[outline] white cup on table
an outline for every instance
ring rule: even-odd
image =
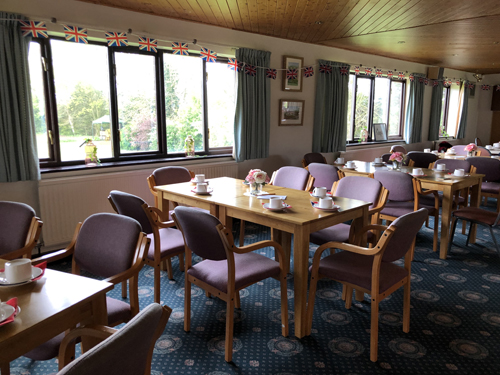
[[[431,149],[430,148],[426,148],[425,150],[424,148],[424,152],[429,153],[431,152]]]
[[[207,183],[205,182],[200,182],[202,183],[197,183],[196,188],[196,192],[199,193],[206,193],[207,191]]]
[[[484,147],[489,150],[493,149],[493,146],[492,145],[488,145]]]
[[[325,188],[327,187],[316,187],[315,189],[314,187],[313,194],[314,196],[322,198],[326,196],[327,189]]]
[[[269,208],[274,209],[278,209],[283,207],[283,202],[281,198],[279,197],[271,197],[269,200]]]
[[[456,176],[464,176],[465,174],[465,173],[464,169],[455,169],[454,174]]]
[[[326,197],[324,198],[320,198],[319,201],[319,208],[325,209],[329,209],[332,208],[333,204],[333,199],[330,197]]]
[[[412,174],[415,175],[423,175],[423,171],[422,168],[413,168]]]
[[[355,163],[352,161],[347,161],[346,163],[346,167],[349,168],[353,168],[355,167]]]
[[[493,147],[496,148],[500,148],[500,143],[493,143]]]
[[[439,151],[437,150],[433,150],[432,153],[436,155],[440,154],[439,153]]]
[[[374,161],[375,164],[381,164],[382,162],[382,158],[378,157],[379,158],[375,158]]]
[[[200,183],[205,182],[205,175],[203,174],[196,174],[195,177],[195,181]]]
[[[32,265],[30,259],[23,258],[21,259],[16,259],[5,263],[5,268],[4,273],[8,283],[15,284],[13,283],[18,283],[30,280],[32,275]]]
[[[342,158],[340,157],[336,159],[335,163],[338,164],[344,164],[344,158]]]
[[[446,165],[442,163],[436,165],[436,170],[440,171],[444,171],[446,169]]]

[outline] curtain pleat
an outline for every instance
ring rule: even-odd
[[[238,73],[238,85],[235,114],[234,131],[234,152],[236,161],[240,162],[251,159],[264,158],[269,157],[270,117],[270,83],[266,76],[265,69],[258,69],[255,77],[242,72]],[[246,48],[239,48],[236,52],[236,58],[239,63],[243,62],[250,65],[269,68],[270,58],[271,52],[255,50]]]
[[[330,74],[318,72],[317,76],[313,134],[313,152],[325,152],[346,151],[346,146],[347,120],[348,98],[349,74],[341,74],[341,67],[345,67],[348,73],[350,66],[343,63],[322,60],[318,60],[318,64],[330,66],[332,70]]]
[[[425,88],[424,81],[418,78],[425,78],[425,75],[420,73],[413,73],[414,81],[410,83],[410,93],[406,112],[405,133],[405,139],[407,143],[416,143],[421,142],[423,113],[424,89]]]
[[[467,125],[468,107],[468,100],[470,91],[467,87],[469,82],[467,81],[462,82],[461,91],[462,100],[461,103],[461,109],[460,118],[458,126],[457,138],[465,138],[466,129]]]
[[[22,36],[19,22],[20,16],[3,12],[0,12],[0,33],[0,162],[0,182],[10,182],[40,179],[39,164],[37,154],[35,128],[32,104],[28,59],[28,50],[30,38]]]
[[[428,141],[435,141],[439,139],[439,130],[442,108],[442,100],[443,90],[444,86],[442,80],[444,68],[439,68],[438,79],[438,84],[432,88],[431,109],[429,125],[429,130]]]

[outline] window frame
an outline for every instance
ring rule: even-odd
[[[439,135],[440,140],[441,139],[446,139],[455,138],[456,134],[451,136],[448,132],[448,119],[449,113],[450,95],[451,93],[450,86],[444,86],[443,84],[443,93],[445,93],[445,101],[441,109],[440,118],[440,120],[442,115],[443,117],[444,132],[449,135],[447,136],[443,136]],[[441,125],[440,123],[439,132],[440,134],[441,132]],[[444,110],[444,115],[443,113]]]
[[[102,159],[101,162],[109,164],[160,161],[170,159],[193,159],[185,157],[184,152],[168,153],[167,146],[167,131],[165,109],[164,58],[164,53],[173,54],[173,51],[158,47],[156,52],[141,51],[137,46],[119,47],[109,47],[106,42],[89,40],[88,44],[105,46],[107,50],[107,65],[109,81],[109,112],[111,120],[111,128],[113,157]],[[115,53],[127,53],[154,56],[155,61],[156,113],[157,121],[158,151],[142,151],[130,153],[124,153],[120,148],[120,139],[118,97]],[[61,155],[57,103],[55,88],[53,61],[51,46],[51,40],[58,40],[67,42],[64,37],[52,36],[48,38],[33,38],[31,42],[40,44],[40,63],[42,67],[46,114],[47,139],[50,158],[39,159],[40,168],[49,168],[70,166],[85,165],[85,160],[61,161]],[[203,61],[202,78],[202,91],[201,112],[204,132],[203,136],[204,151],[196,151],[195,156],[203,156],[232,155],[233,146],[225,147],[216,147],[210,148],[210,126],[208,122],[207,67],[208,62]],[[218,56],[216,63],[227,64],[228,58]],[[199,58],[200,54],[190,52],[190,56]]]

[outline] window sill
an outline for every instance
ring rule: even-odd
[[[405,144],[404,140],[402,139],[393,139],[385,141],[380,141],[362,142],[346,144],[346,147],[358,147],[362,146],[379,145],[399,144]]]

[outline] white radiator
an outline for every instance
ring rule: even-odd
[[[44,251],[52,250],[58,247],[66,245],[71,240],[76,224],[94,213],[105,212],[113,212],[107,198],[111,190],[118,190],[130,193],[141,197],[150,205],[154,205],[154,199],[148,188],[146,179],[155,168],[150,169],[107,173],[40,180],[39,187],[41,218],[44,223],[42,230],[44,245]],[[222,162],[222,163],[182,165],[197,174],[205,174],[207,178],[212,178],[225,176],[230,177],[237,177],[238,168],[236,162]]]

